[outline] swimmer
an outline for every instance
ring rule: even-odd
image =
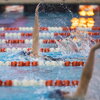
[[[28,53],[30,56],[35,58],[36,56],[37,58],[40,57],[46,60],[54,60],[52,61],[62,60],[62,58],[54,58],[50,56],[46,56],[45,54],[45,56],[39,55],[39,30],[40,26],[39,19],[38,11],[39,9],[40,3],[39,3],[36,8],[35,13],[34,26],[33,36],[32,37],[33,41],[32,48],[32,52],[31,50],[29,54],[29,51]],[[75,46],[75,42],[74,44],[71,40],[69,40],[71,43],[72,44],[71,49],[74,49],[75,52],[78,52],[78,48],[76,44]],[[68,47],[66,43],[61,43],[61,45],[65,44],[66,45],[63,47],[67,48],[71,48],[69,47]],[[67,49],[63,49],[66,51],[67,51]],[[26,54],[26,53],[25,52],[25,54]]]
[[[39,3],[36,8],[35,13],[34,26],[33,37],[32,35],[33,42],[32,47],[32,51],[28,52],[27,52],[24,54],[30,55],[30,56],[35,58],[36,56],[36,58],[40,57],[45,59],[46,60],[51,60],[49,59],[53,60],[57,60],[53,58],[45,55],[46,56],[39,55],[39,34],[40,26],[38,12],[39,8],[40,4],[41,3]]]
[[[92,75],[94,67],[94,63],[95,51],[98,49],[100,49],[100,43],[97,44],[91,48],[87,61],[83,69],[82,75],[80,81],[80,82],[76,91],[76,92],[73,93],[65,92],[58,90],[54,91],[54,93],[52,93],[51,92],[50,97],[61,98],[60,100],[64,100],[62,99],[67,100],[85,100],[85,96],[87,92],[90,80],[92,77]]]
[[[40,3],[39,3],[36,8],[35,12],[34,25],[34,29],[32,39],[33,40],[32,45],[32,51],[29,52],[25,51],[21,51],[21,54],[26,56],[27,55],[35,58],[39,58],[40,57],[44,59],[45,60],[54,60],[52,61],[62,60],[62,57],[58,58],[50,57],[52,56],[48,56],[44,55],[46,56],[40,55],[39,54],[39,31],[40,27],[39,18],[38,10],[39,10]],[[67,51],[66,52],[71,49],[72,50],[75,52],[76,52],[80,51],[77,49],[79,49],[77,45],[78,44],[76,44],[70,39],[67,40],[71,43],[68,45],[67,46],[67,42],[64,42],[64,40],[61,42],[58,43],[61,44],[63,47],[63,51]]]
[[[39,23],[39,19],[38,12],[40,4],[41,3],[39,3],[36,8],[35,13],[34,26],[33,37],[32,35],[33,42],[32,47],[32,51],[21,51],[17,53],[17,55],[26,56],[26,57],[30,56],[36,58],[40,57],[44,59],[45,60],[54,60],[52,61],[62,60],[59,58],[52,58],[54,57],[43,55],[45,56],[39,55],[39,27],[40,29]]]
[[[32,51],[22,51],[18,54],[23,55],[28,57],[29,56],[30,56],[34,58],[43,58],[45,60],[54,60],[52,61],[62,60],[62,58],[64,58],[64,60],[66,60],[65,56],[63,57],[62,57],[58,58],[60,57],[56,58],[49,56],[46,55],[42,56],[44,55],[39,55],[39,27],[40,29],[39,21],[39,17],[38,12],[40,4],[41,3],[39,3],[36,8],[35,13],[34,25],[34,29],[32,38],[33,40],[32,47]],[[67,52],[69,48],[70,49],[74,51],[74,52],[78,52],[79,51],[78,48],[77,44],[76,44],[70,39],[67,40],[71,43],[69,44],[71,45],[67,45],[67,41],[66,43],[67,39],[65,42],[64,40],[61,42],[58,43],[61,44],[64,48],[62,50]]]
[[[32,47],[32,51],[21,51],[21,54],[26,56],[26,55],[30,56],[34,58],[43,58],[45,60],[54,60],[52,61],[62,60],[62,58],[64,58],[64,60],[66,60],[67,56],[66,54],[66,59],[64,55],[64,57],[63,56],[59,58],[55,58],[50,56],[46,56],[45,54],[45,56],[41,55],[39,55],[39,27],[40,29],[39,18],[38,12],[40,4],[41,3],[39,3],[36,8],[35,13],[34,25],[34,29],[32,39],[33,40]],[[79,48],[76,42],[75,44],[72,39],[67,39],[65,40],[64,38],[64,40],[60,42],[56,41],[56,44],[57,42],[61,49],[61,45],[63,48],[62,49],[63,51],[61,52],[66,51],[64,52],[70,51],[74,52],[78,52],[83,48]]]
[[[26,56],[27,54],[28,56],[31,55],[29,56],[36,58],[34,57],[39,57],[39,27],[40,29],[39,24],[39,19],[38,12],[40,4],[41,3],[39,3],[36,8],[35,12],[34,25],[34,29],[32,37],[33,40],[32,45],[32,51],[22,51],[18,54]]]
[[[39,20],[38,12],[40,4],[41,3],[39,3],[36,8],[35,13],[34,26],[33,37],[32,35],[33,42],[32,47],[32,51],[22,51],[17,54],[19,54],[23,56],[28,56],[26,57],[30,56],[35,58],[39,58],[40,57],[44,59],[45,60],[54,60],[52,61],[62,60],[62,58],[55,58],[50,56],[44,55],[45,56],[39,55],[39,27],[40,29]]]

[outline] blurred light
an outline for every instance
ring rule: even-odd
[[[72,18],[71,22],[74,23],[78,23],[79,21],[79,19],[74,17],[75,18]]]
[[[86,11],[79,11],[79,15],[84,16],[86,16]]]
[[[72,22],[71,28],[82,27],[86,28],[87,27],[92,28],[93,27],[95,22],[93,18],[86,18],[80,17],[82,18],[77,19],[79,18],[74,18],[70,21]]]
[[[92,11],[88,11],[86,12],[87,16],[94,16],[95,15],[93,11],[91,10]]]
[[[5,8],[5,12],[23,12],[24,10],[24,6],[22,5],[9,5],[11,6],[6,6]]]
[[[94,9],[98,6],[90,5],[80,5],[79,8],[79,15],[82,16],[94,16],[95,14],[94,13]]]
[[[95,24],[87,23],[87,27],[92,28],[94,25]]]
[[[82,10],[87,11],[94,8],[93,7],[92,5],[80,5],[79,8],[79,10]]]
[[[79,18],[79,23],[86,23],[87,22],[86,18]]]
[[[80,24],[76,23],[72,23],[73,28],[74,27],[76,27]]]
[[[92,24],[96,23],[95,22],[93,18],[87,18],[87,22]]]

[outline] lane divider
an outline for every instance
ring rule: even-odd
[[[10,31],[14,30],[17,31],[33,31],[35,29],[32,27],[0,27],[0,31]],[[66,31],[71,30],[69,31],[73,30],[77,30],[75,29],[77,28],[65,27],[40,27],[40,30],[45,31]],[[80,30],[100,30],[100,27],[96,27],[88,28],[78,27],[77,29]]]
[[[32,39],[27,39],[21,40],[23,39],[19,40],[19,39],[14,40],[8,39],[10,40],[3,39],[1,41],[0,39],[0,44],[21,44],[19,43],[24,44],[32,44],[33,40],[32,42]],[[44,43],[45,44],[56,44],[56,41],[60,41],[59,42],[63,40],[61,39],[57,40],[51,39],[45,39],[47,40],[43,39],[40,39],[39,42],[40,44]],[[99,41],[100,43],[100,39],[92,39],[91,42],[93,41],[98,43]]]
[[[5,39],[1,39],[0,42],[0,44],[21,44],[19,43],[28,44],[32,44],[32,39],[23,39],[25,40],[21,39],[12,39],[14,40],[8,39],[10,40]],[[40,39],[39,42],[42,43],[43,43],[43,39]]]
[[[100,32],[88,32],[89,35],[94,36],[99,36],[100,34]]]
[[[25,80],[27,79],[20,80],[14,79],[16,80],[6,80],[4,81],[0,80],[0,88],[1,86],[6,87],[19,86],[26,86],[24,87],[33,86],[76,86],[80,83],[79,82],[78,80],[71,80],[73,81],[67,80],[39,80],[39,81],[32,79],[34,80]]]
[[[20,51],[24,50],[22,51],[28,51],[26,50],[30,51],[32,49],[30,48],[16,48],[12,47],[14,48],[0,48],[0,52],[9,52]],[[60,48],[40,48],[40,52],[59,52],[60,50]]]
[[[79,84],[79,81],[77,80],[70,81],[68,80],[57,80],[55,81],[51,80],[47,80],[45,83],[46,86],[75,86]]]
[[[0,31],[13,31],[11,30],[20,31],[33,31],[35,29],[32,27],[14,27],[16,28],[10,27],[2,27],[1,26]],[[40,31],[57,31],[55,30],[60,31],[67,30],[65,31],[70,30],[75,30],[75,28],[65,27],[40,27]]]
[[[19,43],[28,44],[32,44],[32,39],[26,39],[22,40],[21,38],[21,40],[17,39],[11,40],[12,39],[6,40],[8,39],[2,39],[1,41],[0,39],[0,44],[21,44]],[[43,39],[41,39],[39,40],[40,44],[43,43],[47,44],[48,43],[52,43],[50,44],[55,43],[57,42],[55,41],[63,41],[61,39],[57,40],[51,39],[45,39],[47,40]]]
[[[33,62],[27,61],[11,61],[13,62],[8,61],[4,62],[0,61],[0,66],[7,66],[18,67],[16,66],[20,67],[31,66],[35,67],[33,66],[44,66],[44,65],[52,67],[53,66],[64,66],[68,67],[72,66],[76,67],[75,66],[77,67],[78,66],[84,66],[85,62],[81,61],[64,61],[66,62],[62,61],[31,61]]]
[[[15,38],[28,37],[32,37],[32,33],[0,33],[0,37],[11,38],[11,37]],[[70,36],[72,34],[70,33],[50,33],[46,32],[48,33],[39,33],[40,35],[40,37],[44,37],[57,36]],[[99,36],[100,34],[100,32],[88,32],[89,35],[94,36]],[[84,34],[84,33],[83,32],[83,34]]]
[[[32,33],[22,33],[18,32],[20,33],[0,33],[0,37],[11,38],[11,37],[15,38],[28,37],[32,37]],[[47,32],[45,33],[39,33],[39,37],[46,37],[59,36],[70,36],[72,34],[68,33],[51,33]]]
[[[95,42],[98,43],[100,42],[100,39],[95,39]]]

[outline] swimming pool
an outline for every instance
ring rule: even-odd
[[[13,67],[4,65],[0,66],[0,80],[4,80],[2,81],[9,80],[19,80],[20,82],[24,82],[19,85],[20,86],[8,87],[0,87],[0,100],[42,100],[56,100],[53,98],[49,98],[48,96],[49,92],[54,90],[59,89],[66,91],[75,91],[77,86],[56,86],[46,87],[43,83],[42,85],[36,84],[32,86],[28,86],[22,85],[25,81],[25,80],[29,81],[34,79],[35,80],[38,82],[41,80],[55,80],[53,81],[60,80],[71,80],[69,81],[75,80],[79,80],[81,75],[82,69],[84,67],[80,66],[75,66],[77,67],[69,66],[70,67],[65,66],[61,66],[59,62],[55,65],[48,65],[48,63],[45,63],[44,65],[32,67],[33,66],[25,67]],[[48,13],[44,14],[40,14],[40,18],[41,26],[48,27],[48,26],[53,27],[62,27],[70,26],[71,23],[67,20],[70,20],[72,16],[68,13],[69,14],[57,13]],[[1,15],[1,18],[4,19],[13,20],[12,23],[8,23],[1,25],[12,27],[32,27],[33,25],[33,15],[29,16],[25,16],[16,14],[4,14],[6,15]],[[11,52],[10,50],[6,50],[9,52],[0,52],[0,61],[6,62],[7,61],[19,61],[22,59],[22,61],[28,61],[25,59],[23,59],[23,57],[18,57],[20,58],[9,56],[15,53],[15,51]],[[13,47],[22,48],[30,48],[31,46],[32,45],[27,43],[29,42],[26,42],[26,44],[21,44],[23,43],[17,44],[18,43],[13,44],[9,43],[8,44],[2,43],[0,44],[0,48],[15,48]],[[96,96],[91,96],[95,98],[95,100],[99,100],[100,99],[99,92],[100,88],[99,87],[100,79],[98,79],[97,75],[94,75],[95,79],[95,80],[92,81],[96,81],[95,86],[94,88]],[[15,34],[24,32],[25,33],[31,33],[32,31],[33,30],[28,30],[23,29],[19,30],[6,30],[1,33],[13,33]],[[56,29],[56,30],[45,31],[43,30],[42,29],[41,34],[46,32],[47,33],[49,34],[59,32],[57,33],[69,32],[69,30],[67,31],[60,30]],[[99,75],[99,69],[100,71],[99,63],[100,59],[98,57],[96,61],[97,62],[96,65],[95,73],[98,73],[98,77]],[[70,57],[72,56],[72,57],[70,60],[69,58],[66,60],[75,61],[86,61],[86,59],[80,60],[76,59],[72,59],[73,57],[79,57],[76,54],[75,55],[70,55]],[[56,49],[56,45],[55,44],[49,45],[51,44],[45,44],[41,46],[41,48],[43,47],[47,48],[51,47],[51,48],[55,47]],[[12,36],[13,35],[6,37],[1,37],[1,40],[6,39],[16,39],[16,36]],[[52,37],[50,34],[47,38],[46,35],[44,35],[40,38],[43,39],[52,39]],[[31,37],[24,36],[24,37],[19,36],[18,39],[31,39]],[[54,56],[59,55],[61,54],[56,52],[51,54]],[[100,38],[99,36],[98,36],[99,37],[94,37],[98,39]],[[74,16],[79,16],[76,14],[74,14]],[[49,55],[49,52],[45,53]],[[97,23],[96,26],[99,26]],[[58,97],[57,100],[59,100]],[[96,31],[99,32],[100,32],[100,31]]]

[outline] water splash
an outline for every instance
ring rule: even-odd
[[[61,41],[57,41],[55,38],[56,43],[58,47],[59,48],[60,48],[61,53],[62,51],[62,55],[71,55],[77,53],[75,54],[79,53],[84,56],[87,56],[89,52],[91,47],[92,47],[95,42],[93,43],[91,42],[92,38],[92,36],[91,38],[88,34],[84,33],[80,32],[82,31],[76,31],[74,35],[74,33],[71,33],[71,36],[66,38],[64,38],[61,36],[60,35]]]

